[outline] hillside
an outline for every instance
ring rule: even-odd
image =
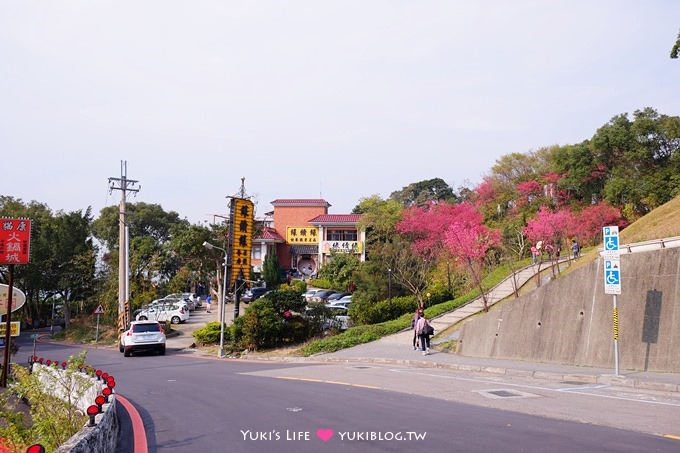
[[[620,235],[621,243],[631,243],[676,236],[680,236],[680,196],[679,196],[652,211],[623,230]]]
[[[457,353],[472,356],[559,363],[583,366],[608,367],[613,363],[612,320],[612,297],[604,292],[598,247],[593,247],[557,278],[507,303],[495,305],[487,315],[470,318],[461,326]],[[623,369],[680,373],[680,361],[676,352],[680,346],[680,308],[674,298],[680,285],[677,264],[680,257],[680,248],[656,248],[654,252],[627,253],[622,256],[622,291],[617,298],[622,315],[618,317],[617,331],[620,335],[621,365]],[[623,244],[680,236],[680,196],[653,211],[621,232],[621,240]]]

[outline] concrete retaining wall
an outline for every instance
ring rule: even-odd
[[[115,396],[111,395],[109,404],[103,405],[103,413],[99,414],[96,419],[96,425],[92,427],[86,426],[73,436],[56,450],[56,453],[115,453],[118,440],[119,425],[116,408]]]
[[[489,312],[465,322],[460,332],[458,352],[463,355],[515,359],[598,367],[611,367],[614,363],[612,306],[613,296],[604,294],[603,262],[601,258],[591,264],[568,275],[557,279],[521,298],[507,301],[492,307]],[[680,248],[669,248],[621,256],[622,294],[617,296],[619,316],[619,355],[621,369],[669,372],[680,372],[680,271]]]
[[[116,451],[119,429],[119,425],[116,407],[115,395],[113,393],[109,398],[109,403],[102,405],[102,412],[95,417],[95,426],[86,426],[73,436],[56,450],[56,453],[112,453]],[[65,385],[66,371],[59,368],[33,363],[33,372],[39,374],[39,380],[42,384],[44,390],[68,402],[73,402],[84,414],[90,405],[94,404],[95,399],[101,392],[105,386],[104,382],[84,374],[75,373],[78,382]],[[74,395],[80,395],[77,401],[71,401]],[[72,392],[67,392],[65,388],[71,388]]]

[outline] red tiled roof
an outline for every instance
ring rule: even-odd
[[[360,214],[326,214],[317,216],[308,222],[315,225],[320,224],[356,224],[359,220],[361,216]]]
[[[271,202],[271,204],[276,207],[277,206],[318,206],[327,207],[332,206],[326,200],[322,199],[277,199]]]
[[[269,228],[265,228],[262,233],[262,234],[254,238],[255,241],[284,242],[286,240],[274,229]]]

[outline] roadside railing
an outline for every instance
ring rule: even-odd
[[[665,238],[646,241],[628,244],[619,245],[619,253],[624,254],[642,252],[650,251],[668,248],[680,247],[680,235],[675,237]],[[604,250],[603,248],[598,248],[599,254],[603,254]]]

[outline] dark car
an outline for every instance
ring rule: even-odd
[[[246,291],[241,298],[244,303],[248,303],[257,299],[261,297],[269,291],[266,287],[255,287],[247,290]]]
[[[326,302],[329,303],[338,300],[343,297],[351,294],[347,292],[338,292],[333,294],[332,294],[326,298]]]
[[[329,296],[336,293],[336,291],[330,290],[323,290],[318,292],[312,297],[312,301],[315,302],[321,302],[326,303]]]

